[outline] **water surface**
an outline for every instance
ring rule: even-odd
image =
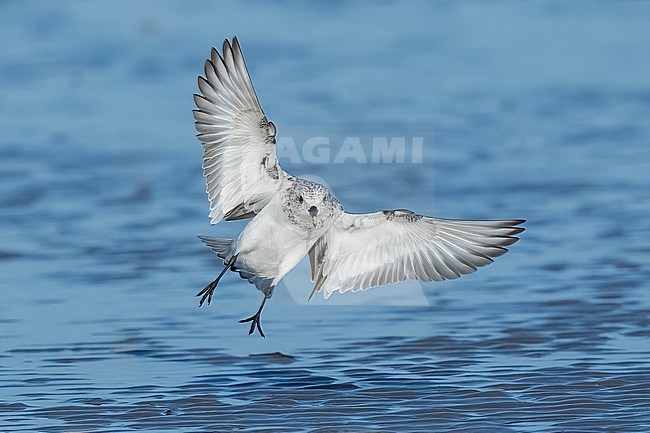
[[[0,75],[2,136],[0,140],[0,430],[13,432],[218,431],[338,432],[403,431],[540,432],[650,431],[650,243],[650,84],[647,25],[650,7],[641,3],[500,3],[489,6],[473,2],[355,4],[346,2],[304,8],[289,2],[272,8],[260,3],[150,3],[0,3]],[[291,276],[264,310],[263,325],[268,338],[248,337],[247,327],[236,322],[258,308],[260,293],[233,275],[223,280],[211,307],[198,309],[194,294],[215,276],[219,263],[194,235],[233,236],[242,225],[209,226],[198,142],[194,138],[191,95],[209,48],[236,33],[240,38],[262,104],[283,137],[329,136],[333,154],[347,136],[424,137],[422,164],[309,164],[283,155],[281,162],[288,171],[323,178],[351,212],[403,207],[447,218],[527,218],[527,230],[511,252],[476,274],[452,282],[407,286],[306,304],[311,285],[305,273]]]

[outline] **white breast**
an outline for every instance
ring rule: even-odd
[[[261,277],[274,279],[273,285],[277,284],[283,277],[299,263],[319,237],[323,235],[327,228],[320,228],[316,230],[304,230],[289,221],[283,209],[280,194],[277,194],[265,208],[248,223],[236,240],[235,251],[237,255],[236,267]]]

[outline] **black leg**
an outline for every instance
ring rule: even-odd
[[[207,299],[207,304],[210,305],[211,301],[214,291],[220,280],[225,273],[228,269],[230,267],[234,265],[237,256],[233,256],[227,263],[224,263],[224,268],[216,279],[208,285],[195,296],[197,297],[202,296],[199,305],[200,308]]]
[[[252,316],[248,318],[238,321],[241,323],[251,322],[250,330],[249,331],[249,335],[253,334],[256,327],[261,337],[266,337],[261,327],[260,321],[261,315],[262,310],[266,302],[271,296],[272,292],[272,287],[271,291],[266,294],[257,312]]]

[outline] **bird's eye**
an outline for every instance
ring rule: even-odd
[[[302,196],[299,196],[298,199],[299,202],[302,203],[303,203],[304,200]]]

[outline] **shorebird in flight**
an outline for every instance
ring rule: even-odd
[[[466,221],[435,218],[400,209],[361,214],[347,213],[325,186],[290,175],[279,166],[276,154],[276,127],[265,115],[260,105],[244,62],[239,42],[235,36],[232,42],[225,40],[221,54],[214,47],[204,69],[205,75],[198,78],[199,94],[193,95],[197,108],[193,111],[199,140],[203,145],[203,170],[207,185],[211,222],[251,219],[236,239],[200,237],[223,261],[224,266],[217,278],[196,295],[202,298],[199,305],[210,304],[216,286],[228,269],[237,272],[263,293],[263,300],[256,314],[239,322],[250,322],[249,335],[256,330],[264,337],[260,322],[261,311],[280,280],[308,254],[314,286],[311,295],[321,291],[326,299],[334,292],[357,291],[408,279],[425,281],[454,279],[474,272],[508,251],[505,247],[516,242],[525,220]]]

